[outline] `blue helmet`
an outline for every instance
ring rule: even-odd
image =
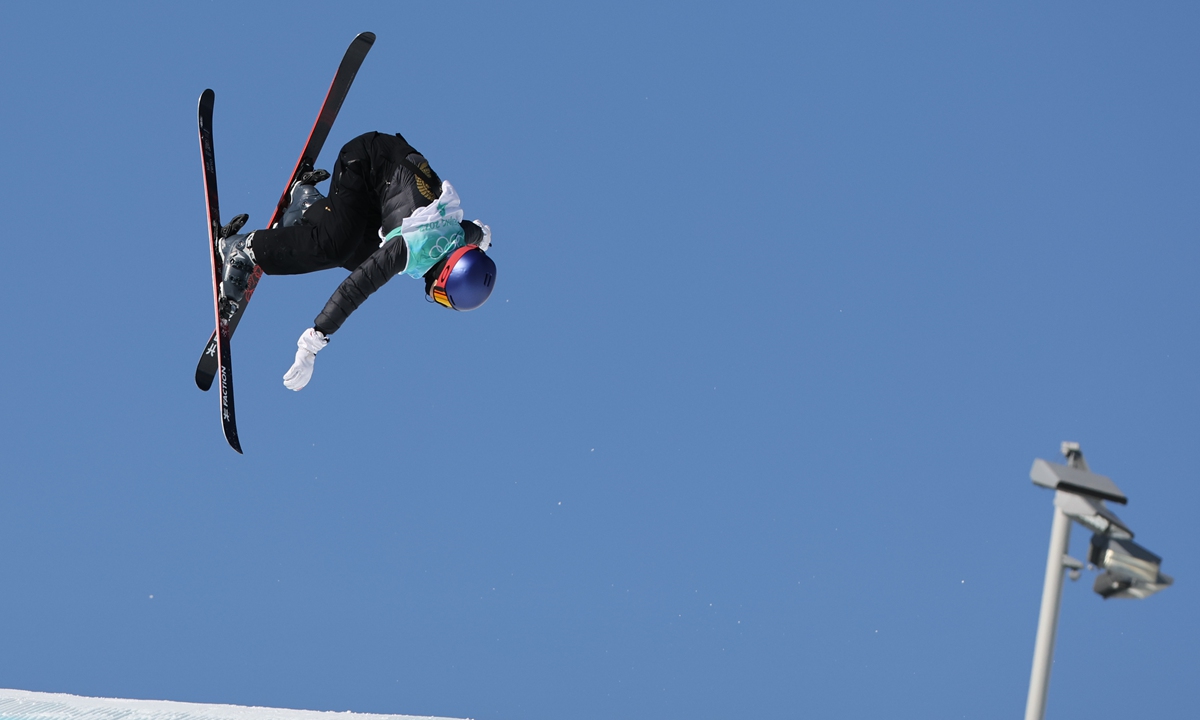
[[[484,304],[492,292],[496,276],[496,266],[493,260],[477,246],[468,245],[457,249],[447,258],[437,277],[433,282],[429,293],[435,302],[446,307],[461,311],[473,310]]]

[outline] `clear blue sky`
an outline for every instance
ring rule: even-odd
[[[1132,499],[1120,512],[1178,583],[1147,602],[1101,602],[1087,580],[1066,586],[1048,716],[1192,713],[1200,660],[1197,615],[1198,263],[1200,12],[1190,3],[837,4],[834,10],[775,3],[323,3],[35,4],[7,8],[0,30],[0,144],[6,314],[0,397],[0,686],[98,695],[500,719],[689,717],[1013,718],[1024,708],[1051,513],[1051,495],[1027,479],[1034,457],[1056,459],[1060,440],[1080,441],[1094,470],[1111,476]],[[201,90],[216,89],[216,155],[224,213],[266,221],[346,44],[363,29],[378,35],[322,157],[364,130],[401,131],[460,192],[466,213],[493,226],[499,288],[483,310],[457,315],[425,303],[418,283],[400,277],[371,299],[319,357],[312,385],[297,395],[281,386],[296,343],[345,273],[266,279],[233,343],[243,457],[224,445],[214,396],[193,387],[193,365],[213,324],[195,111]],[[1088,535],[1076,529],[1071,552],[1082,557]]]

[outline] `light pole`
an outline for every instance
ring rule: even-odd
[[[1062,592],[1064,568],[1070,568],[1072,580],[1078,579],[1083,563],[1067,555],[1072,520],[1093,531],[1088,565],[1105,570],[1097,579],[1093,589],[1104,598],[1144,598],[1170,585],[1174,580],[1160,572],[1161,558],[1132,541],[1133,533],[1106,505],[1106,500],[1126,504],[1127,498],[1109,478],[1090,472],[1078,443],[1063,442],[1061,447],[1067,466],[1036,459],[1029,475],[1035,484],[1055,490],[1053,521],[1025,716],[1025,720],[1043,720],[1045,711]]]

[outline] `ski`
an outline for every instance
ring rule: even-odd
[[[214,349],[216,370],[221,375],[221,427],[230,446],[241,454],[242,446],[237,433],[237,419],[233,411],[233,370],[229,355],[229,337],[232,333],[228,318],[237,305],[231,302],[227,308],[221,300],[221,256],[217,249],[217,243],[221,237],[221,212],[217,197],[217,162],[213,152],[213,132],[212,127],[213,105],[216,95],[212,90],[205,90],[200,96],[200,103],[198,123],[200,130],[200,157],[204,170],[204,198],[208,203],[208,253],[212,260],[213,282],[213,306],[216,316],[216,331],[212,334],[218,339]]]
[[[371,31],[358,34],[348,48],[339,66],[302,152],[266,227],[275,228],[288,205],[291,187],[303,172],[314,169],[316,161],[358,71],[375,40],[375,36]],[[228,342],[228,338],[221,339],[215,330],[199,360],[195,375],[196,384],[203,391],[209,390],[219,367],[219,347],[221,342]],[[236,307],[226,326],[231,337],[262,276],[262,269],[256,265],[249,280],[243,301]]]

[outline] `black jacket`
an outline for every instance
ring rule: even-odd
[[[418,209],[436,200],[441,191],[441,180],[425,159],[399,135],[369,133],[354,139],[344,147],[335,167],[335,182],[331,184],[337,194],[350,193],[369,200],[363,207],[363,213],[378,207],[378,215],[368,219],[368,226],[379,227],[385,235],[401,225],[402,221]],[[405,268],[407,263],[407,248],[402,238],[398,236],[384,244],[358,265],[336,290],[314,322],[315,329],[327,335],[334,333],[368,297]],[[478,244],[482,239],[482,228],[470,222],[462,222],[467,244]],[[442,268],[440,262],[426,274],[435,276]]]

